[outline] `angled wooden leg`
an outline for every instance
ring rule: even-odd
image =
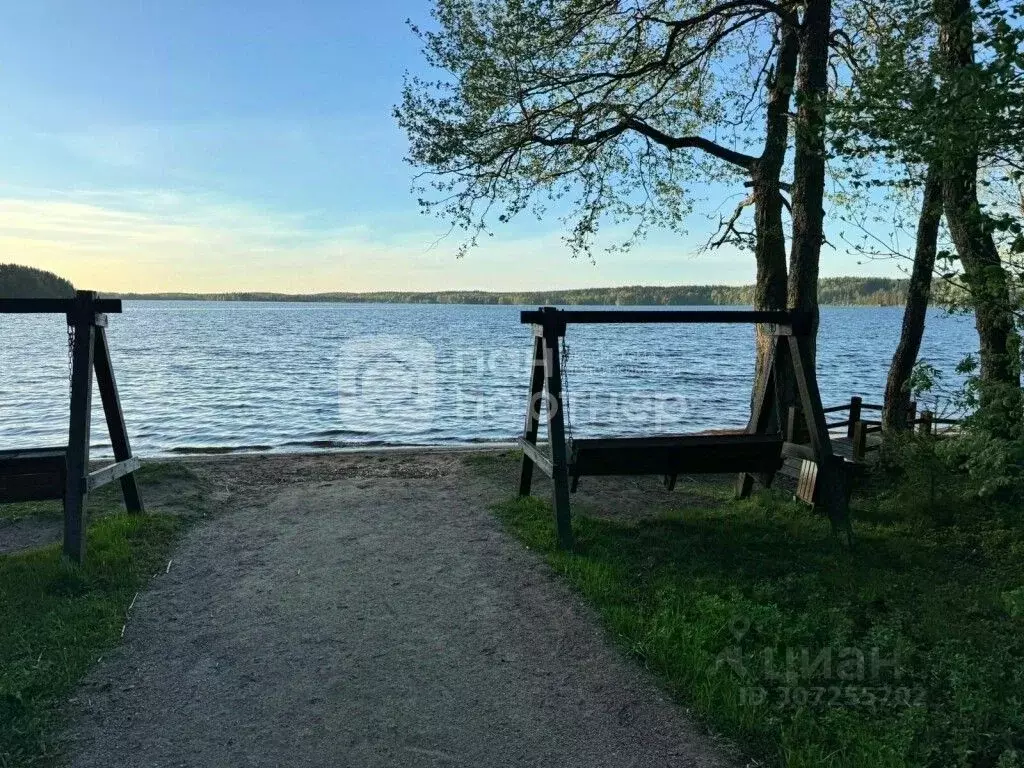
[[[95,332],[95,349],[94,360],[96,380],[102,403],[113,450],[116,461],[120,462],[130,458],[132,454],[113,371],[104,327],[96,327]],[[144,509],[135,474],[129,473],[120,478],[120,482],[127,511],[142,513]]]
[[[86,477],[88,472],[94,344],[94,328],[91,316],[93,296],[82,292],[76,296],[77,305],[74,314],[69,316],[69,320],[73,325],[75,334],[72,358],[71,394],[66,483],[64,498],[64,529],[63,552],[66,557],[78,563],[84,562],[86,547]]]
[[[525,442],[536,445],[542,406],[544,378],[543,337],[535,334],[531,367],[531,381],[527,405],[523,438]],[[522,459],[519,488],[519,497],[530,496],[533,472],[535,463],[528,453],[524,451]]]
[[[775,415],[775,388],[777,380],[775,368],[777,358],[778,336],[773,341],[765,366],[765,375],[758,385],[752,405],[752,410],[746,431],[749,434],[766,434]],[[735,487],[736,498],[747,498],[753,490],[754,476],[742,471],[738,476]],[[774,478],[774,473],[764,473],[761,477],[762,482],[767,488]]]
[[[543,357],[547,397],[549,439],[551,444],[553,499],[557,536],[559,547],[563,549],[571,549],[573,545],[573,537],[571,525],[570,496],[567,449],[565,435],[564,411],[562,401],[560,361],[558,351],[558,331],[555,327],[545,326],[543,337]]]
[[[790,353],[813,454],[818,465],[818,497],[822,500],[835,532],[844,531],[852,545],[852,530],[848,513],[849,500],[843,460],[833,454],[817,382],[812,370],[806,336],[792,335],[788,339]]]

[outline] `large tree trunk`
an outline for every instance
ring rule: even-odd
[[[900,339],[892,359],[886,384],[883,417],[883,428],[886,432],[907,429],[911,399],[908,382],[917,360],[925,327],[926,312],[929,305],[931,285],[936,256],[938,231],[942,215],[942,182],[939,170],[935,164],[929,167],[924,185],[922,203],[917,228],[913,266],[910,277]]]
[[[789,133],[789,112],[799,49],[797,29],[780,21],[779,40],[772,78],[769,84],[766,114],[766,138],[763,152],[751,171],[752,177],[756,242],[755,248],[756,270],[754,305],[757,310],[785,310],[787,300],[787,251],[783,220],[783,204],[780,179],[785,159]],[[754,391],[766,372],[767,355],[774,337],[770,329],[758,325],[756,334],[757,342],[756,372]],[[780,402],[784,408],[795,401],[795,383],[785,376],[777,383]]]
[[[975,323],[979,338],[980,370],[982,405],[995,387],[1020,387],[1019,340],[1016,334],[1006,272],[1002,264],[990,228],[978,202],[977,185],[979,158],[976,138],[955,133],[956,126],[969,123],[958,119],[956,108],[959,103],[972,104],[972,99],[961,99],[958,92],[972,86],[964,73],[974,65],[974,29],[970,0],[935,0],[934,6],[940,30],[940,51],[943,68],[943,91],[951,122],[950,135],[956,136],[952,147],[943,147],[943,202],[948,226],[963,267],[965,279],[975,311]]]
[[[790,308],[810,315],[816,332],[818,321],[818,286],[820,253],[823,242],[824,194],[826,150],[825,145],[825,129],[827,114],[827,86],[831,7],[831,0],[807,0],[800,37],[800,59],[797,74],[797,112],[795,128],[794,179],[792,198],[793,235],[788,284],[788,303]]]

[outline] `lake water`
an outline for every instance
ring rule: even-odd
[[[122,315],[110,315],[109,340],[129,431],[135,452],[149,456],[216,448],[287,451],[379,445],[446,444],[512,440],[522,429],[529,373],[530,329],[518,323],[519,307],[491,306],[127,301]],[[691,431],[744,425],[747,419],[753,363],[753,328],[745,326],[617,326],[570,326],[566,369],[571,427],[576,436]],[[68,361],[64,316],[0,315],[0,448],[58,445],[67,441]],[[889,360],[900,331],[901,308],[825,308],[819,338],[819,382],[825,404],[839,404],[855,394],[880,403]],[[977,346],[971,318],[931,312],[921,356],[954,377],[953,366]],[[94,396],[93,437],[98,456],[110,453],[98,396]]]

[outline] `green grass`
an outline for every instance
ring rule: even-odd
[[[59,544],[0,556],[0,768],[52,764],[58,755],[54,735],[61,724],[61,706],[99,656],[118,643],[129,604],[153,574],[163,569],[180,529],[187,523],[188,516],[163,514],[129,515],[118,510],[116,489],[91,497],[86,562],[82,568],[61,560]],[[192,474],[173,465],[147,466],[141,475],[144,497],[147,490],[160,491],[159,483],[184,483]],[[0,514],[14,519],[34,515],[49,520],[60,514],[46,505],[0,505]]]
[[[858,545],[850,552],[832,540],[827,523],[780,496],[765,495],[743,502],[723,502],[720,489],[707,493],[707,503],[632,523],[576,515],[577,549],[572,554],[555,550],[551,506],[535,498],[509,501],[496,510],[508,529],[546,558],[596,608],[616,642],[652,670],[674,696],[767,765],[804,767],[970,766],[1007,768],[1024,765],[1024,624],[1013,592],[1024,584],[1024,529],[993,513],[944,527],[899,519],[883,496],[870,496],[856,508]]]

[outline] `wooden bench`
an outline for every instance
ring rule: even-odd
[[[0,451],[0,503],[9,503],[63,499],[66,487],[67,469],[67,447],[5,450]]]
[[[575,491],[580,476],[627,475],[660,475],[666,477],[666,486],[673,487],[678,474],[718,472],[739,472],[760,473],[776,471],[780,467],[783,442],[781,436],[754,434],[716,434],[712,435],[674,435],[627,438],[598,438],[573,440],[570,444],[569,474]]]

